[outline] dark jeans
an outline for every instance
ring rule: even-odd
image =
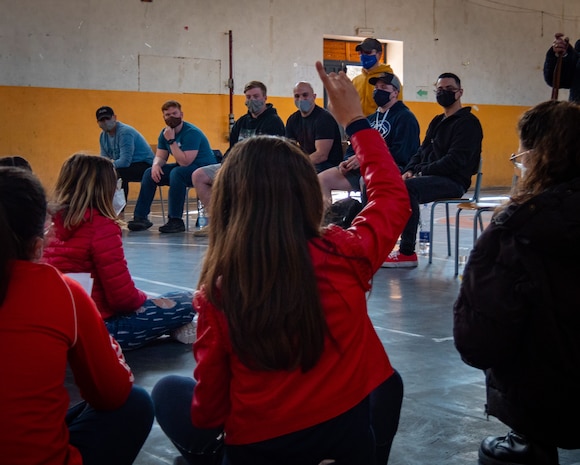
[[[190,411],[195,383],[194,379],[172,375],[162,379],[155,385],[152,394],[158,424],[190,465],[208,464],[235,465],[251,463],[255,465],[286,464],[317,465],[321,460],[337,457],[335,464],[362,465],[387,464],[392,442],[398,426],[403,394],[403,385],[400,374],[396,373],[378,387],[363,401],[348,411],[330,420],[306,429],[275,438],[251,444],[226,447],[223,453],[223,429],[200,429],[192,425]]]
[[[128,199],[129,187],[129,182],[141,182],[143,177],[144,172],[151,167],[151,164],[146,162],[136,162],[127,167],[121,168],[116,168],[117,176],[122,179],[122,188],[125,194],[125,199]]]
[[[200,166],[194,163],[187,166],[180,166],[175,163],[167,163],[162,168],[163,174],[159,183],[155,183],[151,177],[151,170],[150,168],[145,171],[141,180],[141,188],[135,208],[134,215],[135,218],[147,218],[150,212],[157,186],[169,185],[168,210],[168,214],[169,218],[182,218],[186,191],[187,187],[193,187],[191,176],[194,170]]]
[[[129,465],[133,463],[148,435],[151,429],[154,417],[152,401],[147,391],[134,385],[127,400],[119,409],[108,411],[96,410],[84,401],[77,404],[69,409],[66,416],[66,421],[70,434],[69,443],[79,450],[83,459],[83,465]]]
[[[402,254],[409,255],[413,254],[415,250],[417,232],[420,215],[420,204],[425,204],[440,199],[461,197],[466,191],[463,187],[449,178],[441,176],[420,176],[407,179],[405,182],[409,195],[412,213],[401,235],[400,250]]]

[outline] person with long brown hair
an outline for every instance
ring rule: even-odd
[[[95,301],[111,334],[125,350],[136,349],[168,333],[181,342],[191,344],[195,337],[193,320],[195,313],[192,304],[193,292],[175,290],[152,299],[136,287],[130,274],[123,250],[121,226],[125,224],[119,218],[113,207],[113,198],[117,183],[117,177],[112,162],[107,158],[76,153],[63,164],[56,183],[52,208],[53,212],[53,223],[49,233],[43,259],[65,273],[88,273],[93,280],[91,295]]]
[[[411,212],[408,195],[398,169],[379,133],[371,128],[363,114],[357,92],[344,73],[326,75],[320,62],[316,66],[328,93],[334,115],[352,139],[368,189],[368,203],[346,231],[334,224],[322,229],[323,209],[322,195],[315,168],[308,156],[286,139],[263,135],[239,142],[229,154],[215,181],[210,209],[213,224],[193,306],[199,311],[198,338],[193,348],[197,364],[193,378],[166,376],[155,385],[152,395],[159,424],[188,463],[261,464],[316,464],[323,463],[386,464],[399,419],[403,392],[402,379],[393,368],[367,313],[366,298],[373,276],[396,241]]]
[[[17,167],[0,167],[0,374],[0,462],[5,465],[45,464],[50,465],[129,465],[133,463],[149,433],[154,419],[152,401],[146,390],[133,384],[134,378],[117,343],[109,334],[93,301],[78,283],[49,265],[40,263],[46,226],[47,204],[44,190],[38,179],[28,170]],[[83,400],[69,408],[69,397],[65,385],[68,365]]]
[[[486,413],[496,417],[512,429],[506,436],[484,438],[479,450],[479,463],[483,465],[513,464],[558,465],[558,448],[580,449],[580,379],[577,374],[580,363],[580,315],[576,290],[580,271],[580,105],[552,100],[537,105],[524,113],[518,124],[520,144],[517,153],[510,158],[521,167],[522,174],[509,201],[496,212],[489,227],[480,236],[467,262],[459,295],[454,307],[454,343],[466,364],[485,370],[487,392]]]

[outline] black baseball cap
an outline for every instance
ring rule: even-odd
[[[114,116],[114,112],[112,108],[107,106],[103,106],[96,110],[96,117],[97,121],[101,120],[103,118],[110,118]]]
[[[382,47],[381,43],[377,40],[373,38],[366,38],[361,43],[356,46],[355,50],[357,51],[372,52],[370,51],[375,50],[378,52],[382,52]]]

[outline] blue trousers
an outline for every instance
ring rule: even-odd
[[[153,406],[151,399],[147,391],[140,387],[133,386],[130,394],[124,405],[117,409],[110,411],[96,410],[84,401],[77,404],[69,409],[65,418],[70,434],[69,443],[79,450],[83,459],[83,465],[129,465],[133,463],[148,435],[151,429],[154,417]]]
[[[466,191],[463,186],[457,183],[449,178],[441,176],[422,176],[406,179],[405,182],[409,195],[412,212],[410,217],[401,235],[400,248],[400,252],[407,255],[412,255],[415,251],[417,231],[420,217],[420,204],[428,203],[440,199],[461,197]]]
[[[177,291],[164,294],[155,299],[147,299],[139,310],[125,314],[120,314],[106,319],[105,323],[110,334],[114,337],[124,350],[137,349],[161,336],[168,334],[173,330],[191,322],[195,314],[192,303],[193,293],[186,291]],[[164,298],[169,305],[162,307],[158,306],[154,300]]]
[[[167,163],[162,168],[163,174],[159,183],[155,183],[151,177],[151,167],[145,171],[141,180],[141,188],[135,208],[134,215],[135,218],[147,218],[150,212],[152,203],[154,199],[157,186],[169,185],[168,208],[168,214],[169,218],[182,218],[186,189],[193,186],[191,178],[192,173],[200,166],[195,163],[185,166],[180,166],[175,163]]]
[[[190,411],[195,383],[192,378],[171,375],[163,378],[155,385],[152,394],[157,422],[187,462],[192,465],[208,464],[237,465],[250,463],[254,465],[285,464],[317,465],[322,459],[332,458],[336,460],[335,465],[358,465],[387,464],[392,442],[398,427],[403,395],[403,381],[396,370],[391,377],[375,389],[367,398],[347,412],[321,424],[276,438],[252,444],[235,446],[224,446],[223,428],[205,429],[196,428],[191,422]]]

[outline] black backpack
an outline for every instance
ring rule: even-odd
[[[349,227],[356,216],[362,209],[363,205],[357,200],[348,196],[347,198],[336,201],[331,206],[325,217],[325,224],[335,224],[345,229]]]

